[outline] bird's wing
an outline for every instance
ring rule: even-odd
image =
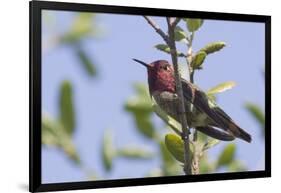
[[[228,121],[229,121],[228,125],[230,126],[227,129],[231,132],[236,136],[247,141],[247,142],[251,142],[251,135],[249,134],[241,128],[221,109],[222,108],[216,107],[214,109],[218,115],[219,115]]]
[[[203,112],[212,120],[214,124],[213,125],[220,128],[225,130],[233,134],[234,136],[239,137],[247,141],[251,141],[251,136],[240,128],[239,126],[235,124],[233,120],[220,108],[213,102],[212,101],[208,99],[207,95],[202,91],[189,82],[183,79],[182,80],[182,85],[184,98],[192,103],[196,108],[202,112]]]
[[[214,128],[210,126],[206,126],[202,127],[195,127],[195,129],[209,136],[219,140],[226,141],[231,141],[235,139],[236,138],[232,135],[226,132],[221,131]]]
[[[210,119],[220,127],[223,128],[228,128],[228,122],[216,112],[213,108],[217,106],[209,100],[208,99],[207,95],[204,92],[197,88],[192,84],[183,79],[182,80],[182,84],[183,94],[185,99],[193,104],[196,108],[202,112],[206,113]]]

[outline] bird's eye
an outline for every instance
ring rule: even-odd
[[[167,66],[163,66],[163,69],[167,71],[168,70],[168,66],[166,65]]]

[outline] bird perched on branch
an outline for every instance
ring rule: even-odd
[[[185,106],[186,112],[185,112],[188,125],[190,128],[194,128],[199,131],[207,135],[220,140],[228,141],[236,139],[236,137],[251,143],[251,135],[242,129],[212,100],[201,90],[197,86],[182,78],[181,79]],[[148,76],[149,92],[161,109],[165,111],[170,116],[179,122],[180,122],[178,97],[176,90],[176,84],[173,66],[164,60],[158,60],[149,64],[133,58],[133,60],[141,64],[147,68]],[[188,112],[188,108],[192,105],[192,110]],[[214,127],[221,129],[222,130],[215,129]]]

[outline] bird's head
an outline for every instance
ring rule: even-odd
[[[168,61],[164,60],[158,60],[148,64],[142,61],[136,59],[132,59],[135,61],[141,64],[147,68],[148,76],[149,89],[151,94],[155,91],[164,91],[175,92],[175,86],[174,71],[173,66],[168,63]]]

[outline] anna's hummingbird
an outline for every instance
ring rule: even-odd
[[[187,111],[186,116],[187,122],[189,127],[194,128],[212,137],[222,140],[232,140],[236,138],[234,137],[240,138],[248,142],[251,142],[251,136],[237,125],[215,102],[208,98],[206,94],[195,85],[182,78],[181,78],[185,107],[186,110],[191,104],[193,107],[191,112]],[[148,76],[149,92],[159,106],[163,110],[170,116],[174,118],[175,120],[180,121],[179,114],[178,101],[178,97],[176,91],[176,82],[175,80],[173,66],[164,60],[158,60],[149,64],[139,60],[133,59],[135,61],[143,65],[147,68]],[[222,129],[225,132],[212,128],[215,127]]]

